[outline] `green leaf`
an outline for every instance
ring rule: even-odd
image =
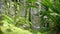
[[[57,6],[53,4],[50,0],[43,0],[43,2],[41,2],[42,5],[47,6],[54,12],[60,14],[60,9],[59,11],[60,7],[59,9],[60,5],[58,3]]]
[[[37,6],[33,5],[28,5],[27,8],[37,8]]]
[[[10,23],[13,23],[13,19],[6,15],[3,15],[5,20]]]
[[[27,0],[27,2],[36,2],[38,0]]]

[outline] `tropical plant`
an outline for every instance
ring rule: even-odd
[[[0,34],[33,34],[28,31],[20,28],[19,28],[14,25],[13,21],[9,16],[5,15],[3,15],[3,17],[0,22]],[[3,18],[4,18],[4,19],[3,20]]]
[[[34,34],[41,34],[40,32],[36,31],[35,32],[33,31],[33,29],[31,28],[33,26],[31,22],[32,20],[31,19],[32,19],[32,15],[31,14],[32,11],[31,11],[31,8],[37,8],[37,6],[35,5],[35,3],[37,0],[27,0],[25,1],[25,0],[3,0],[3,2],[5,6],[4,5],[5,13],[2,15],[2,17],[0,16],[0,32],[1,34],[25,34],[26,33],[26,34],[30,34],[30,32],[29,31],[31,31],[34,32]],[[21,15],[20,14],[23,14],[22,12],[27,12],[25,13],[24,17],[21,17]],[[25,30],[24,29],[27,29],[28,30],[28,32],[27,31],[25,32]],[[25,3],[26,3],[26,6]],[[27,17],[25,18],[25,17]],[[26,10],[25,10],[26,9]],[[4,12],[4,11],[3,11]],[[15,28],[16,28],[16,29]],[[22,32],[23,31],[23,32]]]
[[[53,0],[55,1],[51,0],[42,0],[41,4],[46,7],[48,7],[48,9],[49,10],[40,12],[42,13],[42,17],[44,17],[46,15],[48,20],[52,23],[50,24],[54,24],[53,27],[51,26],[53,31],[56,31],[56,34],[59,34],[60,30],[59,32],[60,28],[60,20],[59,22],[60,18],[60,0]]]

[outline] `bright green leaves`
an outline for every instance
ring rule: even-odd
[[[9,23],[13,23],[14,20],[8,16],[7,15],[3,15],[4,19]]]
[[[18,17],[20,18],[17,18],[17,22],[16,22],[15,26],[19,27],[24,25],[28,27],[30,27],[30,23],[31,24],[29,21],[22,17]]]
[[[36,2],[38,0],[27,0],[27,2]]]
[[[46,20],[51,22],[50,26],[52,27],[52,26],[55,27],[55,28],[52,28],[52,29],[55,29],[55,31],[57,31],[57,34],[60,29],[59,28],[60,28],[60,21],[59,20],[60,20],[60,0],[54,0],[53,2],[52,0],[43,0],[43,2],[41,2],[43,6],[46,7],[47,6],[48,7],[48,10],[45,11],[45,12],[42,12],[42,14],[44,18],[44,15],[46,14],[48,18],[47,18],[48,20]],[[49,11],[51,11],[50,13]],[[57,28],[56,30],[55,28]],[[50,9],[52,9],[50,10]],[[52,10],[52,11],[51,10]],[[53,24],[53,25],[52,25]]]
[[[2,27],[0,27],[1,31],[0,29],[0,34],[2,33],[5,34],[32,34],[28,31],[20,28],[15,27],[13,24],[10,24],[5,21],[3,21],[4,23]]]
[[[42,34],[39,32],[37,32],[37,34]]]
[[[60,0],[56,0],[54,3],[49,0],[42,0],[44,1],[40,3],[42,3],[42,5],[47,6],[54,12],[60,14],[60,5],[58,1]],[[57,4],[56,5],[56,3],[57,3]]]
[[[27,8],[32,8],[30,7],[34,8],[36,8],[38,7],[34,4],[38,1],[36,0],[27,0],[28,6],[27,4]]]

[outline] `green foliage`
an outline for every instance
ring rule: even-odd
[[[43,0],[43,2],[42,3],[44,6],[48,6],[53,12],[60,14],[60,10],[59,9],[60,9],[60,4],[59,4],[60,3],[59,0],[56,0],[56,2],[55,1],[56,5],[54,5],[50,0]],[[59,3],[58,3],[59,2]]]
[[[38,1],[36,0],[27,0],[28,6],[27,4],[27,8],[32,8],[30,7],[34,8],[36,8],[38,7],[34,4]]]
[[[27,0],[27,2],[36,2],[38,0]]]
[[[9,17],[5,15],[5,19],[4,20],[0,21],[0,33],[3,33],[3,34],[32,34],[28,31],[20,28],[18,28],[14,24],[9,23],[12,19]],[[7,20],[9,20],[7,21]],[[9,21],[9,22],[8,21]]]
[[[9,24],[5,21],[4,20],[4,25],[1,27],[1,31],[5,34],[31,34],[31,33],[25,30],[18,28],[11,24]]]
[[[59,22],[60,18],[60,0],[55,0],[53,3],[52,0],[42,0],[44,1],[40,3],[45,7],[48,7],[48,10],[46,11],[42,11],[42,15],[44,16],[42,16],[43,18],[46,14],[48,18],[47,18],[51,23],[52,24],[53,22],[54,26],[53,24],[54,27],[50,26],[53,28],[51,29],[58,32],[55,34],[59,34],[60,30],[59,32],[60,28],[60,20]]]
[[[28,20],[32,18],[30,18],[31,17],[31,13],[29,12],[31,8],[39,8],[35,5],[35,2],[37,2],[37,0],[28,0],[25,2],[25,0],[22,1],[22,0],[12,0],[10,1],[10,0],[3,0],[4,3],[5,5],[5,11],[6,13],[4,15],[2,15],[3,16],[3,18],[1,17],[1,19],[0,19],[0,34],[31,34],[31,32],[29,32],[29,31],[33,31],[31,30],[31,26],[32,24],[31,21]],[[28,13],[29,15],[27,16],[27,18],[24,18],[24,17],[20,17],[20,14],[22,11],[28,11],[29,13]],[[24,27],[26,26],[27,30],[21,29],[21,25],[23,27],[24,24]],[[12,16],[10,16],[11,14],[9,13],[11,9],[11,7],[13,11],[12,11],[14,14],[12,14]],[[35,34],[41,34],[40,32],[37,32]],[[26,5],[24,5],[26,3]],[[27,30],[29,30],[28,32]],[[26,10],[23,9],[26,9]],[[27,9],[26,8],[27,8]],[[14,10],[13,9],[14,9]],[[29,14],[30,13],[30,14]],[[27,14],[26,14],[27,15]],[[13,17],[12,17],[13,16]],[[12,18],[11,17],[12,17]],[[18,28],[19,27],[19,28]]]
[[[30,27],[31,24],[32,26],[31,22],[30,22],[24,18],[23,17],[19,17],[18,19],[17,17],[17,21],[15,25],[18,27],[20,27],[20,26],[25,24],[27,27]]]
[[[8,16],[7,15],[3,15],[4,19],[9,23],[12,24],[14,20]]]
[[[37,32],[37,34],[42,34],[39,32]]]
[[[37,6],[33,5],[28,5],[27,8],[31,8],[32,7],[33,8],[37,8]]]

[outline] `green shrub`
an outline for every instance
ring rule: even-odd
[[[14,20],[8,16],[7,15],[3,15],[4,19],[3,18],[0,22],[0,33],[3,34],[30,34],[32,33],[28,31],[20,28],[16,27],[13,22],[14,22]]]

